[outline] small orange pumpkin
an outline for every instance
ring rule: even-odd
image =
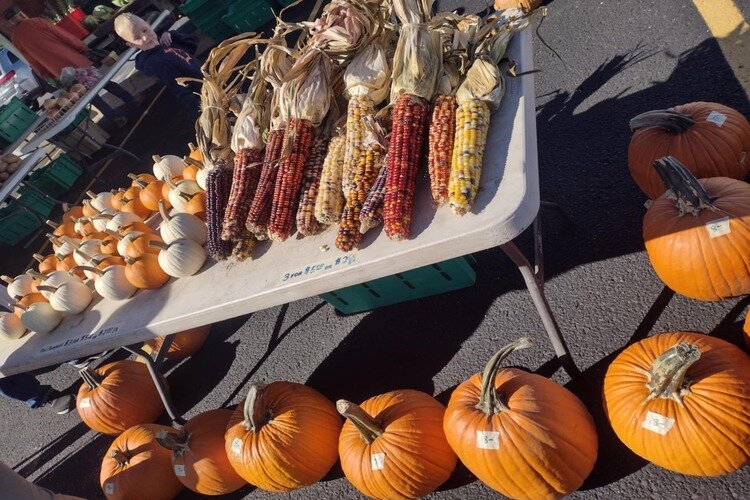
[[[159,200],[162,200],[162,189],[165,182],[157,180],[146,185],[141,191],[139,195],[140,200],[144,207],[153,212],[159,210]],[[169,208],[169,204],[167,200],[167,205]]]
[[[31,305],[38,302],[50,302],[40,293],[36,292],[32,292],[24,296],[24,297],[17,301],[17,305],[18,304],[27,308]],[[15,307],[14,310],[15,314],[19,316],[19,317],[23,314],[24,310],[23,308]]]
[[[192,195],[188,195],[184,193],[181,196],[187,200],[184,209],[185,212],[192,214],[204,221],[206,220],[206,198],[204,192],[200,192]]]
[[[169,280],[169,276],[162,270],[158,262],[158,258],[156,254],[146,253],[136,258],[126,257],[125,275],[130,283],[137,288],[142,289],[153,289],[160,288]]]
[[[63,213],[62,218],[63,223],[70,222],[83,216],[83,207],[77,205],[75,206],[71,206]]]
[[[92,217],[101,213],[91,205],[90,200],[87,199],[82,202],[82,208],[81,210],[83,217]]]
[[[173,339],[166,354],[165,359],[172,360],[180,360],[193,355],[201,349],[208,337],[210,331],[211,325],[206,325],[173,334]],[[165,337],[157,337],[147,341],[143,344],[143,350],[150,354],[158,352],[165,340]]]
[[[196,180],[197,174],[201,167],[193,161],[188,157],[185,158],[186,167],[183,169],[182,176],[186,180]]]
[[[171,189],[170,183],[165,182],[162,188],[162,197],[169,208],[170,205],[168,201],[169,199],[169,194],[172,188]],[[181,176],[176,176],[171,179],[171,184],[174,185],[184,178]]]
[[[115,210],[120,211],[122,207],[123,203],[123,198],[125,195],[125,189],[118,189],[113,195],[110,201],[112,206]]]
[[[188,143],[189,152],[188,157],[193,160],[201,164],[205,162],[201,150],[192,143]]]
[[[144,223],[140,222],[134,222],[122,227],[121,227],[119,232],[122,237],[132,232],[136,231],[144,233],[151,234],[155,232],[153,228]]]
[[[746,316],[743,326],[744,340],[745,345],[747,349],[750,349],[750,314],[749,312]]]
[[[158,179],[152,175],[147,173],[141,173],[139,174],[128,174],[127,177],[131,179],[131,187],[134,186],[142,187]]]
[[[158,254],[160,250],[158,247],[149,246],[149,242],[154,241],[164,243],[160,236],[152,233],[143,233],[132,239],[126,247],[126,257],[129,257],[133,259],[137,258],[146,253],[153,254]]]
[[[74,238],[79,237],[75,229],[75,223],[72,219],[59,224],[54,223],[50,220],[46,221],[49,226],[53,228],[52,234],[57,237],[66,236]]]
[[[45,275],[56,270],[57,270],[57,260],[53,253],[46,256],[43,256],[39,254],[33,254],[33,258],[39,262],[37,268],[40,273]]]

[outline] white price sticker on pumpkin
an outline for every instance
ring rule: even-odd
[[[713,123],[720,127],[726,122],[726,115],[714,110],[710,112],[706,119],[706,121]]]
[[[377,470],[381,470],[385,468],[385,453],[372,453],[371,456],[371,468],[373,471]]]
[[[242,448],[242,440],[239,438],[235,437],[232,441],[231,446],[231,450],[233,453],[238,455],[241,454]]]
[[[82,408],[88,408],[92,405],[90,403],[90,398],[83,398],[80,403],[79,407]]]
[[[174,467],[174,471],[176,476],[181,477],[185,477],[186,473],[185,472],[185,466],[181,464],[175,464]]]
[[[645,419],[642,425],[643,428],[661,435],[666,435],[671,429],[674,426],[675,420],[666,416],[654,412],[648,411]]]
[[[723,217],[725,218],[715,220],[705,224],[706,229],[709,235],[712,239],[721,236],[726,235],[731,233],[730,221],[729,217]]]
[[[485,449],[496,450],[500,449],[500,441],[499,437],[500,433],[496,431],[476,431],[476,447],[480,449]]]
[[[105,483],[104,488],[105,494],[111,495],[114,494],[115,486],[113,483]]]

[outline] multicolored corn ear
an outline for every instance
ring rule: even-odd
[[[342,191],[342,179],[345,145],[345,137],[340,134],[331,139],[324,162],[315,205],[315,219],[325,227],[337,223],[340,218],[345,202]]]
[[[441,94],[435,97],[429,126],[428,159],[428,170],[432,197],[437,206],[444,204],[448,198],[448,187],[451,168],[451,163],[456,125],[456,96]]]
[[[344,155],[344,161],[342,177],[342,190],[344,198],[348,198],[349,192],[355,187],[355,171],[359,164],[360,156],[364,146],[365,126],[365,117],[373,116],[375,112],[373,103],[369,96],[365,95],[353,95],[348,102],[347,110],[346,131],[346,143]]]
[[[224,219],[221,238],[228,241],[237,238],[246,230],[245,223],[258,183],[262,166],[263,150],[244,148],[235,154],[232,184]]]
[[[328,138],[321,136],[316,139],[306,165],[303,177],[299,203],[297,211],[296,220],[297,230],[304,236],[311,236],[319,233],[326,227],[319,223],[315,217],[315,206],[324,163],[329,142]]]
[[[383,220],[383,214],[382,214],[385,195],[385,191],[387,172],[387,167],[385,164],[367,195],[360,211],[360,231],[363,235],[370,229],[382,224]],[[387,165],[387,158],[385,162]]]
[[[284,139],[285,129],[281,128],[269,131],[262,167],[257,187],[246,220],[246,228],[259,240],[268,239],[267,226],[270,215],[274,190]]]
[[[208,230],[206,248],[208,255],[218,260],[223,260],[231,254],[232,248],[232,243],[221,239],[221,235],[225,213],[231,189],[233,172],[231,167],[226,162],[219,160],[207,174],[206,187],[206,213]]]

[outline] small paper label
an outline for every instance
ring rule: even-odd
[[[104,488],[105,493],[110,495],[113,494],[114,494],[115,487],[113,483],[105,483]]]
[[[242,440],[238,438],[234,438],[231,445],[231,451],[235,454],[241,454],[242,446]]]
[[[79,408],[88,408],[91,406],[90,402],[90,398],[85,398],[83,399],[82,399],[79,406],[81,407]]]
[[[729,217],[724,217],[724,218],[715,220],[708,223],[705,226],[707,230],[710,237],[714,238],[732,233],[731,232],[730,221]]]
[[[371,456],[371,468],[373,471],[377,470],[381,470],[385,468],[385,453],[372,453]]]
[[[185,477],[185,466],[180,464],[176,464],[175,463],[174,468],[175,475],[181,477]]]
[[[718,111],[711,111],[707,117],[705,121],[711,122],[715,124],[719,127],[722,127],[726,120],[726,116]]]
[[[477,438],[477,442],[476,446],[480,449],[491,449],[496,450],[500,449],[499,432],[495,431],[477,431],[476,434]]]
[[[645,419],[642,425],[643,428],[664,436],[668,433],[675,423],[674,419],[664,416],[654,412],[648,411]]]

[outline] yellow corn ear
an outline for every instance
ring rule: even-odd
[[[349,100],[347,110],[346,133],[346,142],[342,178],[343,197],[347,199],[351,190],[355,188],[355,183],[354,176],[359,163],[360,156],[363,150],[365,126],[364,120],[366,116],[375,114],[374,107],[372,100],[367,95],[355,95]]]
[[[490,109],[484,101],[477,99],[471,99],[459,104],[456,113],[456,126],[449,184],[449,197],[451,209],[458,215],[464,215],[471,210],[478,190],[483,162],[483,156],[489,127],[490,115]]]
[[[344,135],[337,135],[331,139],[324,162],[315,204],[315,218],[322,224],[327,226],[336,223],[341,215],[345,201],[342,191],[342,176],[344,159],[345,141]]]

